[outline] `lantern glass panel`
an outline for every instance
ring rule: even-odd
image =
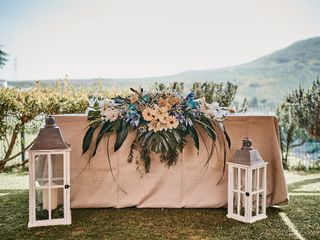
[[[45,207],[43,203],[44,194],[47,194],[46,198],[47,197],[48,199],[48,192],[44,192],[44,189],[37,183],[36,182],[35,191],[35,216],[36,220],[48,220],[49,218],[49,214],[48,210],[43,207]]]
[[[263,190],[264,186],[264,182],[265,176],[264,176],[266,171],[264,167],[259,169],[260,173],[259,180],[259,190]]]
[[[51,190],[51,194],[52,196],[56,195],[56,197],[52,197],[52,200],[50,201],[55,201],[54,206],[52,204],[51,217],[53,219],[65,218],[64,217],[64,201],[63,203],[64,188],[54,188]]]
[[[234,190],[238,190],[238,168],[234,168],[233,166],[232,170],[233,168],[233,182],[234,184],[233,183]]]
[[[258,209],[259,209],[258,214],[262,214],[263,212],[262,208],[263,194],[261,193],[259,193],[259,201],[258,199],[259,204]]]
[[[48,155],[36,155],[35,158],[35,177],[36,183],[37,183],[41,186],[42,186],[48,183]]]
[[[257,182],[258,176],[258,169],[253,169],[252,172],[252,190],[253,192],[258,191],[258,186],[257,188],[258,180]]]
[[[238,209],[237,211],[238,207],[237,209],[238,203],[238,195],[240,195],[236,192],[233,192],[233,212],[234,214],[238,214]]]
[[[241,186],[240,184],[240,189],[241,191],[245,191],[246,183],[245,181],[246,177],[246,169],[241,168],[240,176]]]
[[[256,216],[258,213],[257,203],[258,201],[258,194],[253,194],[252,197],[252,217]]]
[[[64,161],[63,154],[51,154],[51,162],[52,180],[52,184],[61,186],[64,185],[63,176],[64,178]]]
[[[245,198],[246,198],[244,193],[241,193],[240,198],[240,210],[239,208],[240,212],[238,214],[242,216],[245,216],[245,211],[246,207],[245,202]]]

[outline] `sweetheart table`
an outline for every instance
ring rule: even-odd
[[[207,167],[208,153],[206,145],[210,152],[211,142],[204,131],[200,140],[200,150],[198,154],[190,138],[175,166],[168,168],[160,162],[158,156],[152,154],[152,162],[150,172],[141,176],[141,172],[136,170],[138,165],[134,161],[128,164],[127,159],[130,149],[130,145],[134,137],[134,132],[130,133],[119,151],[113,152],[115,136],[110,137],[110,165],[115,179],[113,179],[107,157],[107,141],[105,137],[100,144],[96,155],[88,162],[89,155],[82,155],[82,141],[88,123],[86,115],[55,115],[56,123],[60,128],[66,140],[71,146],[71,208],[104,208],[108,207],[121,208],[134,206],[140,208],[212,208],[225,207],[227,203],[227,169],[223,172],[223,163],[222,154],[218,143]],[[231,149],[227,151],[227,162],[235,151],[241,147],[243,138],[248,137],[252,139],[254,148],[258,149],[264,160],[268,162],[267,177],[267,206],[285,204],[289,201],[281,159],[278,125],[277,117],[271,116],[255,116],[235,114],[226,116],[225,125],[231,140]],[[223,179],[219,182],[222,175]]]

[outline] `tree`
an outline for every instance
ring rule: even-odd
[[[9,55],[0,49],[0,68],[1,68],[6,64],[4,63],[8,60],[7,59],[6,57]],[[1,48],[1,44],[0,46]]]
[[[285,102],[278,107],[277,111],[277,115],[279,120],[280,132],[281,145],[282,155],[282,160],[284,169],[288,169],[288,157],[289,151],[293,148],[300,146],[304,144],[307,138],[307,134],[306,134],[305,130],[301,129],[296,122],[292,120],[291,108],[289,103]]]
[[[168,84],[160,83],[156,82],[151,86],[151,90],[154,91],[172,91],[180,93],[183,93],[184,91],[184,82],[175,82]]]
[[[320,139],[320,81],[318,77],[317,80],[313,82],[312,87],[306,90],[301,87],[299,89],[295,90],[290,94],[288,96],[286,100],[290,106],[291,110],[291,114],[293,119],[297,124],[301,128],[305,129],[313,138]]]
[[[237,85],[234,84],[230,82],[227,82],[225,86],[223,83],[216,83],[212,81],[210,82],[205,82],[201,84],[201,83],[197,82],[193,83],[192,90],[196,95],[199,98],[205,97],[205,99],[207,103],[218,102],[220,106],[225,107],[229,107],[233,101],[235,97],[237,90]]]

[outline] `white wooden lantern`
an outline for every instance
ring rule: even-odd
[[[235,219],[243,222],[252,223],[258,220],[267,218],[266,211],[266,185],[267,163],[263,160],[258,151],[252,148],[252,142],[248,137],[243,140],[243,145],[241,149],[236,151],[236,153],[228,164],[228,212],[227,217]]]
[[[51,225],[60,225],[71,224],[70,195],[70,153],[71,149],[64,139],[60,131],[59,127],[55,126],[55,122],[53,117],[49,116],[46,120],[46,124],[44,128],[41,128],[39,133],[33,145],[28,152],[29,156],[29,220],[28,227],[44,226]]]

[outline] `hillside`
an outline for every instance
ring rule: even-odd
[[[155,82],[165,82],[181,81],[185,82],[186,86],[190,86],[193,81],[209,81],[213,80],[219,82],[224,82],[229,81],[233,82],[239,86],[238,97],[240,98],[245,96],[251,98],[256,96],[260,99],[267,99],[272,102],[276,103],[280,102],[289,91],[298,87],[299,85],[307,87],[320,75],[320,37],[308,39],[296,42],[285,48],[245,64],[218,69],[212,69],[182,72],[177,74],[164,76],[136,79],[102,79],[101,81],[104,86],[112,86],[125,88],[131,86],[135,87],[141,85],[145,87],[150,85]],[[70,80],[70,84],[78,86],[92,86],[100,81],[96,79],[83,79],[81,80]],[[34,81],[25,81],[23,82],[9,82],[8,84],[12,86],[27,87],[32,85]],[[54,84],[54,80],[46,80],[42,84]]]

